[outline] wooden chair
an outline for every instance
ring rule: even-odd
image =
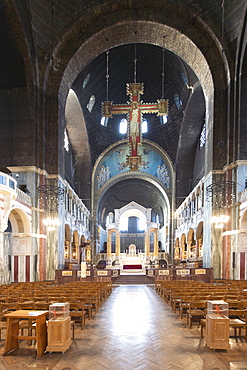
[[[4,314],[8,313],[12,311],[14,311],[18,309],[18,303],[16,302],[7,302],[9,303],[5,302],[7,303],[2,303],[2,308],[4,312]]]
[[[247,309],[247,299],[241,299],[241,309]]]
[[[4,311],[3,305],[4,304],[0,303],[0,341],[1,339],[1,334],[2,330],[6,330],[7,323],[5,322],[7,321],[3,321],[3,315],[6,313],[8,313]]]
[[[195,300],[196,296],[197,295],[184,295],[186,296],[182,296],[180,301],[179,310],[179,316],[182,320],[183,316],[184,312],[186,315],[188,308],[189,310],[189,305],[190,301]]]
[[[89,320],[91,320],[93,316],[93,306],[91,302],[91,298],[89,297],[78,297],[78,302],[80,302],[84,303],[84,311],[86,312],[86,316],[87,316]]]
[[[85,315],[84,304],[83,302],[79,302],[75,303],[73,302],[71,303],[70,304],[70,309],[69,313],[72,320],[72,322],[76,322],[80,321],[79,322],[82,330],[85,325]]]
[[[224,299],[226,303],[227,301],[228,305],[228,309],[230,309],[228,310],[235,309],[241,310],[242,308],[242,302],[240,300],[236,300]]]
[[[202,338],[204,335],[204,330],[206,327],[206,319],[204,318],[203,317],[200,321],[201,335]]]
[[[193,321],[197,321],[200,326],[200,320],[203,318],[205,318],[206,312],[206,306],[207,302],[205,301],[190,301],[189,303],[189,307],[187,311],[187,320],[190,330],[192,327],[192,323]]]
[[[34,308],[34,302],[32,301],[28,301],[24,302],[18,302],[17,307],[20,310],[33,310]]]
[[[34,302],[34,308],[35,310],[44,311],[42,310],[46,311],[49,311],[49,304],[48,300],[47,302],[36,301],[38,302]]]
[[[1,339],[1,334],[2,330],[5,330],[6,331],[7,324],[6,321],[0,321],[0,341]]]
[[[228,311],[229,319],[229,324],[230,328],[234,328],[234,335],[236,338],[237,334],[237,329],[239,329],[239,337],[241,337],[241,329],[245,329],[245,339],[247,343],[247,309],[243,310],[233,309]]]

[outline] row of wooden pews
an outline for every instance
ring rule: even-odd
[[[86,320],[91,320],[98,311],[102,304],[110,295],[112,291],[112,283],[108,281],[96,282],[81,281],[60,285],[56,285],[54,281],[52,282],[35,282],[7,284],[0,286],[0,340],[1,338],[1,331],[6,329],[6,323],[4,319],[4,314],[17,310],[30,310],[47,311],[47,320],[49,316],[49,307],[51,304],[69,302],[69,312],[72,322],[74,332],[74,324],[79,324],[82,330],[86,324]],[[26,323],[20,323],[20,328],[22,331],[27,327]]]
[[[237,329],[239,329],[239,334],[241,337],[241,329],[245,329],[245,338],[247,342],[247,281],[233,281],[225,280],[215,281],[211,283],[207,283],[189,280],[184,280],[182,281],[156,281],[155,286],[156,291],[164,301],[164,302],[170,306],[173,312],[177,313],[179,318],[182,319],[185,317],[188,327],[192,328],[193,323],[197,323],[198,327],[201,327],[201,336],[203,335],[206,321],[205,319],[207,311],[207,302],[222,300],[228,303],[230,328],[234,328],[234,336],[237,336]]]

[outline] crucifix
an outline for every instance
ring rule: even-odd
[[[127,93],[130,97],[130,101],[125,104],[115,104],[111,101],[106,101],[102,103],[102,116],[107,117],[112,117],[112,115],[123,114],[127,114],[128,126],[128,138],[130,146],[130,154],[127,158],[126,164],[130,166],[130,170],[138,170],[138,166],[142,163],[141,155],[138,154],[138,147],[142,140],[141,128],[142,116],[143,113],[157,113],[158,116],[168,115],[168,100],[162,99],[157,100],[157,103],[143,103],[140,99],[140,95],[143,94],[144,87],[143,83],[127,83],[126,88]]]

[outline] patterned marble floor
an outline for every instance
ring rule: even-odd
[[[93,320],[87,322],[86,328],[82,331],[77,326],[74,340],[70,348],[64,353],[44,353],[40,359],[35,359],[35,349],[28,347],[25,341],[21,341],[21,347],[7,356],[0,356],[0,370],[8,369],[47,370],[140,370],[144,369],[153,370],[208,370],[247,369],[247,343],[230,338],[231,349],[227,350],[212,350],[208,348],[200,337],[200,330],[195,324],[192,329],[188,329],[185,319],[179,319],[155,292],[152,286],[138,285],[124,285],[114,287],[112,294],[103,305]],[[0,350],[3,354],[4,341],[0,340]]]

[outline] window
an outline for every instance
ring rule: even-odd
[[[204,122],[204,124],[201,131],[199,145],[199,149],[202,149],[206,142],[206,125]]]
[[[186,86],[188,85],[188,81],[187,77],[184,72],[181,71],[180,74],[180,76]]]
[[[68,130],[64,129],[64,147],[67,152],[69,152],[69,140],[68,136],[67,131]]]
[[[168,116],[167,115],[164,115],[160,116],[160,122],[163,126],[164,125],[168,122]]]
[[[128,125],[127,119],[122,119],[120,122],[119,129],[119,133],[121,134],[125,134],[127,133]],[[142,133],[146,133],[148,132],[148,128],[147,121],[145,118],[142,122],[141,126],[142,132]]]
[[[83,82],[83,90],[84,90],[88,83],[90,79],[90,73],[88,73]]]
[[[126,134],[127,132],[127,125],[128,127],[127,123],[127,119],[123,119],[120,121],[119,130],[120,134]]]
[[[142,122],[141,127],[142,133],[147,133],[148,132],[148,128],[147,121],[145,118]]]
[[[96,96],[92,95],[89,100],[87,106],[88,111],[91,113],[95,103],[95,97]]]
[[[100,123],[102,126],[107,127],[108,119],[110,117],[102,117]]]
[[[177,109],[181,109],[180,108],[182,105],[182,101],[179,96],[178,93],[175,93],[174,96],[174,101],[177,107]]]

